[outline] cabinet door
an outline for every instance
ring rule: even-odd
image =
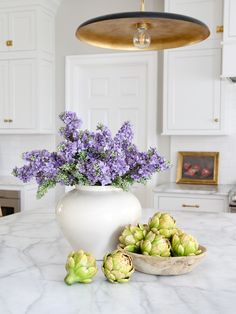
[[[35,112],[36,105],[35,104],[36,97],[35,88],[36,69],[35,68],[35,60],[16,60],[14,61],[9,61],[10,85],[9,89],[10,93],[10,104],[11,116],[13,121],[9,127],[16,129],[30,129],[35,128],[35,119],[37,115],[37,112]]]
[[[6,61],[0,61],[0,128],[7,128],[9,127],[9,123],[5,121],[9,119],[7,110],[8,106],[8,85],[9,81],[8,74],[8,62]]]
[[[222,25],[223,19],[223,0],[166,0],[166,4],[165,9],[170,12],[175,13],[191,16],[200,20],[205,23],[209,27],[211,34],[209,38],[214,40],[222,38],[222,34],[216,31],[217,27],[218,26]]]
[[[232,40],[236,41],[236,17],[235,19],[236,12],[236,1],[234,0],[225,0],[224,3],[224,39],[225,41]]]
[[[7,51],[8,49],[6,43],[6,42],[8,38],[8,15],[3,13],[1,13],[0,16],[0,51]]]
[[[35,46],[36,28],[36,20],[35,13],[32,11],[21,11],[23,12],[18,12],[10,13],[9,16],[9,40],[13,40],[13,46],[8,50],[13,51],[17,51],[32,50],[36,48]]]
[[[221,120],[221,83],[220,79],[221,61],[221,49],[200,49],[192,50],[185,49],[181,50],[174,50],[166,52],[165,57],[164,99],[164,134],[184,134],[188,135],[207,134],[219,134],[222,130],[223,126]]]

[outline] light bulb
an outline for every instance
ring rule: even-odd
[[[134,46],[140,49],[144,49],[149,47],[151,43],[151,37],[149,33],[145,27],[138,27],[136,32],[135,33],[133,38],[133,42]]]

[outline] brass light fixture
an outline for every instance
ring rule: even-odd
[[[121,50],[158,50],[170,48],[174,48],[189,45],[200,42],[206,39],[210,34],[209,28],[202,22],[194,18],[182,15],[170,13],[144,11],[145,0],[141,0],[141,10],[137,12],[132,12],[118,13],[97,17],[89,20],[80,25],[76,31],[76,35],[78,39],[89,44],[100,47]]]

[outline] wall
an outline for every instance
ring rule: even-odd
[[[22,166],[22,161],[21,157],[23,152],[29,151],[35,149],[43,149],[54,150],[55,144],[55,136],[51,135],[0,135],[0,175],[6,176],[11,175],[12,169],[16,166]]]
[[[236,85],[229,82],[227,85],[227,101],[226,105],[228,132],[228,136],[171,136],[171,143],[170,147],[171,151],[171,160],[173,164],[173,167],[171,171],[171,181],[175,181],[176,175],[176,157],[178,151],[216,151],[220,152],[219,173],[219,183],[224,184],[236,184]]]

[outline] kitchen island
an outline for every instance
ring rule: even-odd
[[[34,210],[5,217],[0,219],[0,314],[7,314],[100,314],[132,314],[155,314],[173,313],[180,314],[232,314],[236,312],[236,214],[224,213],[173,212],[179,227],[196,236],[201,244],[207,247],[208,251],[205,260],[191,273],[179,276],[153,276],[136,272],[129,283],[121,284],[110,284],[103,275],[100,268],[102,262],[98,262],[99,271],[92,284],[76,284],[72,286],[68,286],[62,282],[66,273],[64,267],[67,256],[72,249],[63,236],[55,220],[55,216],[53,210]],[[155,212],[146,208],[143,212],[143,222]]]

